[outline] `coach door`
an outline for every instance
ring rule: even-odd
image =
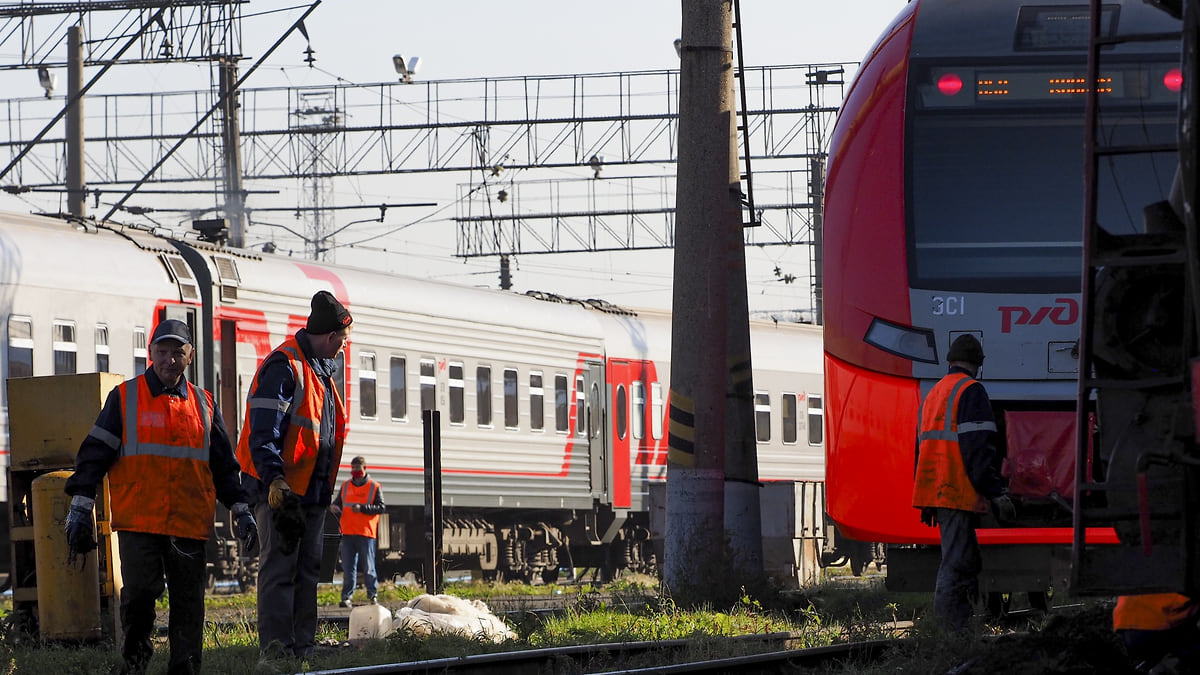
[[[212,346],[206,338],[206,334],[198,322],[195,308],[181,305],[165,305],[162,310],[159,321],[172,319],[184,322],[188,327],[193,337],[193,349],[195,356],[187,368],[185,375],[188,381],[198,386],[211,390],[214,384],[208,379],[206,367],[207,363],[207,355]]]
[[[577,400],[581,405],[582,410],[576,426],[582,430],[587,442],[590,472],[590,485],[593,498],[606,501],[609,492],[606,445],[606,417],[604,407],[604,381],[603,364],[599,361],[589,361],[584,363],[580,380],[580,391],[577,391]]]

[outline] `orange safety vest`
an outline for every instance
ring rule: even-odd
[[[349,504],[362,504],[367,505],[374,504],[381,486],[375,481],[369,479],[360,486],[354,485],[352,480],[348,480],[343,483],[340,494],[342,509],[340,519],[340,527],[343,535],[356,535],[376,538],[380,514],[368,514],[355,512],[348,508]]]
[[[1119,597],[1113,612],[1113,622],[1114,630],[1168,630],[1181,624],[1188,619],[1200,613],[1200,602],[1183,595],[1175,593],[1154,594]]]
[[[295,494],[302,496],[306,493],[316,464],[319,447],[325,387],[319,375],[307,362],[296,338],[292,336],[287,339],[266,358],[270,359],[276,353],[283,354],[295,377],[296,385],[292,400],[288,405],[288,429],[280,449],[284,467],[284,479]],[[260,478],[253,461],[249,442],[250,432],[249,415],[252,408],[280,409],[281,401],[274,397],[256,398],[247,400],[246,414],[237,449],[237,458],[244,473]],[[331,466],[336,468],[340,463],[346,432],[346,415],[343,401],[336,387],[331,387],[334,397],[334,446]],[[250,391],[256,391],[261,367],[251,383]],[[336,484],[336,471],[332,471],[329,478],[331,490]]]
[[[122,445],[117,459],[108,471],[113,529],[206,540],[211,536],[216,504],[216,491],[209,463],[212,401],[211,394],[188,383],[188,399],[167,395],[151,396],[145,375],[118,385],[123,415]]]
[[[986,501],[975,489],[967,476],[958,438],[959,430],[966,431],[956,420],[959,401],[964,391],[977,381],[965,373],[950,373],[937,383],[926,397],[921,406],[919,444],[912,505],[916,507],[941,507],[981,513],[986,512]],[[986,428],[986,423],[982,426],[972,429]]]

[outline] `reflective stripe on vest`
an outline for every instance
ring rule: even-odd
[[[376,538],[380,514],[368,514],[355,512],[346,506],[351,503],[364,504],[376,504],[376,496],[381,486],[375,481],[369,479],[361,486],[354,485],[351,479],[343,483],[340,494],[341,502],[343,506],[340,519],[340,527],[343,535],[355,535]]]
[[[975,422],[959,425],[956,420],[958,405],[964,390],[977,381],[963,373],[951,373],[938,382],[922,402],[919,415],[919,450],[912,502],[914,507],[941,507],[983,513],[986,509],[986,501],[977,492],[967,476],[959,442],[959,433],[971,431],[995,431],[995,422]]]
[[[246,414],[237,449],[237,457],[244,473],[260,479],[249,444],[251,410],[264,409],[287,413],[288,428],[279,450],[284,469],[284,478],[293,492],[303,497],[307,492],[319,451],[321,420],[324,408],[324,396],[326,389],[320,377],[307,361],[295,337],[289,338],[264,359],[264,363],[276,353],[282,354],[293,373],[295,388],[290,403],[271,397],[254,397],[247,400]],[[331,386],[334,402],[334,444],[330,466],[337,467],[340,463],[345,437],[345,408],[336,386]],[[262,371],[261,367],[251,383],[250,392],[257,392],[258,378]],[[329,480],[331,490],[336,486],[336,471],[332,471]]]
[[[113,529],[207,540],[211,534],[216,501],[214,482],[209,464],[212,417],[212,402],[207,393],[188,383],[189,398],[185,399],[167,395],[151,396],[145,377],[138,377],[119,386],[123,417],[123,428],[118,457],[108,472]],[[110,439],[96,436],[107,444]]]
[[[210,414],[207,405],[199,405],[203,434],[202,444],[198,447],[190,447],[140,442],[139,424],[138,387],[127,392],[124,423],[125,435],[124,446],[121,451],[121,456],[125,457],[137,455],[154,455],[178,459],[192,459],[207,463],[209,459],[211,424]],[[201,400],[191,383],[187,383],[190,394],[189,400],[198,402]]]

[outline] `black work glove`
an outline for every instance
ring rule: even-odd
[[[922,507],[920,511],[920,518],[922,523],[930,527],[938,527],[936,508],[934,507]]]
[[[235,534],[241,543],[243,552],[248,554],[256,548],[258,543],[258,531],[257,524],[248,505],[244,503],[235,503],[230,510],[233,517]]]
[[[67,537],[69,549],[67,563],[73,566],[77,555],[84,556],[98,547],[94,535],[94,521],[93,512],[95,500],[81,495],[77,495],[72,498],[71,506],[65,522],[64,529]]]
[[[996,520],[1001,524],[1011,524],[1016,522],[1016,509],[1013,502],[1006,492],[990,500],[991,506],[991,510]]]

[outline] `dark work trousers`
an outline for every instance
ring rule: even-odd
[[[1149,630],[1125,629],[1116,631],[1126,646],[1128,655],[1141,672],[1148,670],[1169,655],[1173,655],[1180,660],[1179,666],[1171,672],[1192,673],[1200,672],[1200,629],[1197,625],[1197,617],[1193,616],[1182,624],[1166,630]]]
[[[975,530],[977,517],[973,512],[938,507],[937,514],[941,545],[941,557],[936,579],[934,598],[934,614],[956,633],[965,633],[972,611],[972,603],[978,594],[978,576],[982,568],[982,561]]]
[[[170,654],[168,674],[199,673],[202,654],[206,571],[206,541],[164,535],[125,531],[120,531],[118,536],[123,582],[121,593],[121,619],[125,635],[122,655],[128,669],[133,672],[143,672],[153,653],[151,640],[156,616],[155,603],[164,591],[164,575],[169,594],[169,636]]]
[[[341,597],[343,601],[349,600],[353,594],[357,580],[357,572],[360,568],[363,572],[366,591],[369,599],[374,599],[377,594],[377,579],[375,561],[376,539],[372,537],[360,535],[342,535],[340,549],[343,571],[343,585]]]
[[[289,556],[280,551],[280,537],[273,524],[272,511],[265,501],[255,506],[255,517],[259,524],[260,546],[257,606],[260,649],[263,654],[275,655],[280,647],[283,653],[306,657],[314,647],[317,621],[317,587],[321,563],[326,507],[313,504],[304,504],[305,530],[299,545]],[[272,642],[278,642],[276,649],[271,647]]]

